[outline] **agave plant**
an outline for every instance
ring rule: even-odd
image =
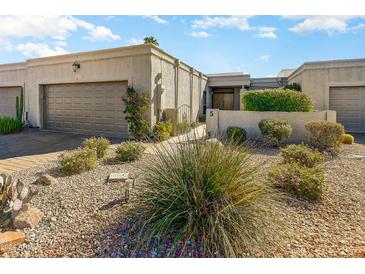
[[[27,209],[27,205],[30,201],[34,193],[30,188],[26,186],[21,180],[13,181],[12,177],[1,174],[0,177],[0,228],[4,228],[10,226],[14,218],[18,214],[23,210]]]

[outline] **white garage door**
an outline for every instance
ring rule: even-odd
[[[16,117],[16,97],[21,95],[21,92],[22,88],[20,87],[0,87],[0,117],[3,116]]]
[[[331,87],[330,90],[330,109],[336,111],[337,115],[337,122],[343,124],[347,132],[365,132],[365,87]]]
[[[112,83],[93,83],[71,84],[64,84],[50,85],[45,87],[45,111],[44,115],[45,119],[45,128],[53,130],[93,135],[128,137],[128,125],[125,119],[123,98],[126,94],[127,82],[114,82]]]

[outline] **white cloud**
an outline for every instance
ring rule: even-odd
[[[194,31],[189,34],[193,37],[200,38],[207,38],[211,35],[210,34],[204,31]]]
[[[270,60],[271,56],[272,55],[266,54],[268,55],[263,55],[258,58],[258,60],[264,63],[268,62]]]
[[[136,38],[132,38],[128,40],[127,41],[127,45],[135,45],[142,44],[145,42],[143,41],[145,40]]]
[[[142,17],[150,19],[159,24],[166,24],[169,22],[166,20],[161,18],[161,17],[155,15],[152,15],[148,16],[144,16]]]
[[[194,28],[201,29],[207,29],[216,27],[221,28],[226,28],[228,27],[233,28],[237,28],[242,31],[246,31],[250,29],[250,27],[248,21],[248,16],[221,16],[209,17],[209,16],[199,20],[194,20],[193,23],[192,27]]]
[[[348,25],[348,21],[357,17],[358,16],[309,16],[299,23],[288,29],[297,33],[307,33],[315,31],[324,31],[328,33],[328,34],[332,34],[336,32],[344,32],[348,31],[349,27]]]
[[[277,28],[273,27],[269,27],[263,26],[264,27],[259,27],[259,33],[255,35],[255,37],[262,38],[277,39],[277,36],[275,32],[277,31]]]
[[[111,30],[103,26],[97,26],[84,20],[81,20],[73,16],[21,16],[16,15],[12,16],[0,16],[0,47],[4,48],[8,46],[12,39],[33,38],[42,40],[47,39],[55,40],[53,42],[65,41],[70,34],[75,32],[80,29],[85,29],[88,33],[88,39],[93,41],[110,40],[116,40],[121,38],[117,35],[113,34]],[[55,52],[61,52],[61,48],[65,46],[65,44],[60,44],[53,49],[49,49]],[[37,43],[39,45],[44,43]],[[46,51],[45,49],[40,52]]]
[[[107,21],[111,21],[110,20],[114,19],[115,16],[109,16],[105,17],[106,22]]]
[[[359,24],[353,27],[352,28],[353,33],[357,33],[360,29],[361,30],[365,29],[365,24],[363,23],[359,23]]]
[[[38,56],[42,57],[58,55],[65,54],[69,53],[64,49],[62,47],[56,46],[54,48],[50,48],[48,44],[44,43],[23,43],[25,44],[20,44],[16,45],[15,49],[19,51],[24,55],[28,57]]]
[[[120,40],[120,36],[118,35],[113,34],[111,30],[110,29],[103,26],[97,26],[95,27],[89,31],[89,36],[84,37],[82,37],[91,41],[105,41],[116,40]]]

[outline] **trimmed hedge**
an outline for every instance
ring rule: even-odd
[[[244,93],[242,99],[244,110],[249,111],[268,111],[291,112],[308,112],[313,111],[313,103],[311,99],[308,94],[301,92],[296,91],[289,89],[268,89],[266,90],[252,91],[248,91]]]
[[[0,117],[0,134],[8,134],[21,131],[23,127],[23,124],[20,119],[13,118],[9,117]]]

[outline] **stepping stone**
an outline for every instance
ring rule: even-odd
[[[129,179],[129,174],[127,173],[111,173],[108,177],[108,182],[116,182],[120,181],[124,182]]]
[[[4,244],[20,244],[24,242],[25,240],[25,233],[23,232],[12,231],[8,231],[6,232],[0,233],[0,246]]]

